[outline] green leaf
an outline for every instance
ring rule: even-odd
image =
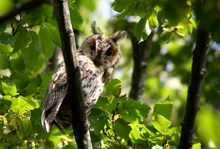
[[[148,135],[148,131],[149,131],[145,125],[141,124],[136,124],[132,123],[128,125],[131,126],[132,129],[130,133],[129,132],[129,137],[133,144],[136,144],[134,145],[139,147],[137,148],[150,148],[148,142],[149,142],[148,140],[149,136]]]
[[[129,123],[124,120],[125,119],[120,118],[115,121],[115,125],[114,129],[116,134],[121,137],[125,139],[126,140],[130,139],[129,138],[129,134],[131,130],[131,127],[127,124]]]
[[[93,129],[94,129],[94,133],[98,134],[104,127],[104,126],[107,122],[107,117],[109,116],[103,113],[101,113],[101,111],[99,109],[93,108],[93,111],[91,113],[89,119],[90,117],[90,128]],[[100,114],[97,114],[98,113]]]
[[[112,6],[114,10],[120,12],[124,11],[124,9],[129,8],[133,2],[133,0],[115,0],[114,2],[113,0]]]
[[[9,95],[13,96],[17,95],[17,89],[15,85],[15,84],[7,82],[3,82],[1,83],[3,92],[7,95]]]
[[[134,15],[140,16],[142,18],[147,17],[151,12],[152,11],[150,6],[149,3],[151,1],[142,0],[138,0],[140,1],[132,1],[134,2],[131,8],[132,8]]]
[[[53,9],[52,5],[40,5],[40,6],[34,9],[28,13],[25,14],[22,21],[26,23],[28,23],[28,25],[33,26],[41,24],[49,20],[53,15]]]
[[[42,49],[41,45],[40,44],[39,39],[35,32],[30,32],[32,37],[32,41],[29,47],[22,49],[22,55],[24,59],[25,64],[27,67],[27,69],[31,70],[32,75],[34,76],[43,71],[46,66],[45,59],[45,58],[41,51]]]
[[[109,148],[110,149],[127,149],[128,147],[122,144],[111,144]]]
[[[194,145],[193,143],[192,149],[201,149],[201,143],[195,143]]]
[[[19,91],[20,93],[20,91],[25,89],[25,88],[28,84],[30,80],[29,75],[27,72],[21,72],[23,73],[20,72],[12,74],[11,78],[12,78],[14,83],[15,83],[17,88]]]
[[[0,108],[1,106],[0,111],[0,115],[5,115],[3,114],[7,113],[8,109],[10,108],[12,103],[10,102],[12,101],[1,99],[0,100]]]
[[[106,92],[111,95],[119,96],[121,91],[121,86],[122,84],[120,80],[116,79],[113,79],[109,81],[105,87],[106,88]]]
[[[2,32],[2,34],[0,31],[0,42],[3,44],[7,45],[8,44],[12,45],[12,43],[13,39],[12,41],[13,38],[11,34],[6,32]],[[0,24],[0,26],[3,25],[5,24]]]
[[[25,90],[26,90],[26,93],[27,95],[36,94],[39,88],[41,81],[40,77],[36,77],[36,78],[31,79]]]
[[[0,69],[4,69],[9,68],[10,64],[9,55],[7,54],[0,54]]]
[[[151,29],[152,28],[158,27],[158,23],[157,14],[152,14],[148,19]]]
[[[117,98],[116,98],[112,96],[108,98],[104,97],[100,97],[98,101],[95,106],[96,107],[97,107],[103,111],[107,113],[111,113],[116,109],[117,105]]]
[[[148,114],[150,110],[150,107],[146,104],[144,102],[136,101],[132,99],[128,99],[124,102],[119,104],[118,111],[118,112],[124,120],[128,122],[139,123],[143,122],[147,117]]]
[[[161,100],[156,103],[154,107],[153,115],[155,116],[157,115],[161,115],[165,117],[166,119],[170,119],[171,117],[173,105],[173,102],[171,101],[169,97],[168,96],[165,100]]]
[[[28,32],[26,28],[22,28],[15,36],[15,40],[14,47],[15,51],[26,48],[29,46],[32,40],[32,38],[30,33],[29,30]]]
[[[187,16],[187,14],[190,9],[190,7],[186,1],[182,0],[177,1],[175,0],[171,0],[167,1],[163,1],[163,8],[161,14],[165,15],[163,17],[170,21],[170,22],[172,25],[176,25],[179,22],[186,16]]]
[[[39,118],[40,118],[42,113],[42,109],[41,108],[37,108],[33,110],[31,110],[31,118],[30,118],[32,125],[33,131],[34,129],[36,133],[37,131],[38,136],[43,139],[49,138],[49,136],[50,134],[45,131],[41,125]]]
[[[138,40],[140,41],[142,38],[143,37],[147,37],[146,29],[145,28],[147,20],[146,18],[141,18],[135,28],[135,34]]]
[[[78,9],[74,3],[76,1],[69,0],[70,5],[69,3],[70,12],[71,22],[73,26],[73,28],[78,30],[82,30],[82,26],[83,20],[82,16],[80,14]]]
[[[61,47],[61,43],[60,36],[58,30],[57,23],[55,19],[50,19],[52,20],[48,20],[51,22],[46,22],[41,25],[40,32],[41,32],[42,30],[42,34],[38,36],[44,36],[45,33],[43,31],[46,31],[47,33],[46,37],[47,36],[50,36],[46,38],[51,38],[49,39],[58,46]],[[44,40],[43,42],[41,38],[40,40],[43,44],[45,43],[46,45],[46,43]],[[42,45],[43,47],[45,46],[43,45]]]
[[[39,107],[39,105],[37,101],[36,101],[31,97],[26,98],[21,96],[16,97],[18,98],[13,97],[11,100],[12,102],[11,110],[14,112],[18,113],[19,117],[22,118],[26,117],[30,117],[30,110],[32,110]]]
[[[24,60],[21,54],[21,50],[20,50],[15,53],[11,54],[10,58],[11,64],[11,69],[12,73],[19,73],[19,74],[26,69],[25,68]]]
[[[33,134],[32,127],[31,123],[29,119],[31,118],[27,117],[24,117],[24,115],[22,119],[21,117],[21,128],[16,131],[17,134],[20,140],[23,140],[25,136],[27,136]]]
[[[45,26],[47,25],[42,25],[41,27],[38,35],[40,43],[41,43],[41,47],[42,53],[45,57],[46,59],[50,59],[52,57],[54,49],[54,44],[51,39],[51,36],[55,36],[56,35],[51,35],[51,29],[49,29]]]
[[[0,43],[0,53],[7,53],[8,54],[12,52],[13,50],[12,46],[9,44],[5,45],[7,44],[4,44]]]
[[[167,137],[171,138],[169,140],[169,144],[171,144],[171,143],[177,146],[180,145],[177,143],[179,143],[181,131],[181,126],[176,126],[178,127],[173,127],[168,129],[166,133],[166,137]]]
[[[171,123],[170,121],[165,118],[165,117],[161,115],[156,115],[158,116],[155,116],[153,121],[152,122],[152,126],[153,124],[154,128],[160,132],[165,134],[168,128],[170,127]]]

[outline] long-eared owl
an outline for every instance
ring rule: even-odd
[[[85,102],[86,110],[87,114],[91,108],[97,101],[99,97],[103,90],[104,85],[107,83],[111,76],[116,65],[120,58],[121,53],[117,41],[125,37],[127,33],[123,32],[117,32],[111,36],[105,37],[102,32],[95,27],[95,23],[91,25],[93,33],[94,34],[85,39],[85,40],[76,52],[77,60],[80,70],[81,76],[82,92]],[[43,108],[43,112],[41,118],[41,123],[44,128],[48,133],[51,129],[52,124],[54,124],[62,131],[70,126],[71,126],[72,117],[71,104],[71,100],[75,100],[70,98],[67,92],[68,87],[67,82],[67,78],[65,66],[64,62],[61,62],[58,66],[49,83],[44,101]]]

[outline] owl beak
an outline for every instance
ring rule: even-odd
[[[94,62],[96,66],[102,65],[101,64],[101,54],[99,52],[95,57]]]
[[[101,64],[101,53],[102,53],[99,48],[99,43],[97,39],[96,41],[96,53],[94,61],[94,63],[96,66],[100,66]]]

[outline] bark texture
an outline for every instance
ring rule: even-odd
[[[191,79],[190,84],[188,90],[188,94],[187,99],[185,116],[182,125],[181,136],[179,145],[179,149],[188,149],[192,148],[193,138],[195,130],[195,124],[197,115],[200,108],[200,94],[206,70],[206,65],[207,55],[211,38],[209,32],[206,31],[201,28],[200,27],[197,31],[197,37],[195,50],[193,52],[193,58],[191,74]]]
[[[147,62],[150,51],[150,48],[152,44],[152,40],[155,33],[152,29],[152,31],[150,35],[149,35],[147,39],[139,43],[139,42],[136,37],[131,37],[132,46],[133,52],[133,59],[134,63],[132,77],[131,89],[129,95],[130,98],[137,100],[139,100],[142,96],[144,92],[144,85],[146,77]]]
[[[61,39],[62,45],[62,49],[67,75],[68,89],[68,93],[72,98],[72,104],[71,102],[73,117],[72,124],[77,145],[79,149],[91,149],[92,145],[90,135],[87,116],[85,112],[85,106],[83,100],[84,102],[82,95],[81,79],[79,67],[77,66],[76,47],[75,38],[71,23],[70,16],[70,14],[68,4],[68,0],[54,0],[53,3],[55,16],[57,21]]]

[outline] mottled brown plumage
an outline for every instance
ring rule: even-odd
[[[83,97],[84,97],[87,113],[91,108],[97,101],[99,97],[103,90],[104,86],[110,78],[117,63],[120,57],[121,53],[119,47],[116,42],[120,39],[125,37],[126,33],[124,32],[118,32],[113,35],[109,37],[105,37],[100,31],[98,33],[93,23],[92,28],[94,34],[86,39],[76,53],[77,58],[80,69],[82,85],[83,93]],[[71,125],[72,114],[71,109],[71,101],[75,99],[70,98],[67,92],[68,87],[65,66],[64,62],[60,63],[56,71],[52,77],[49,83],[44,102],[43,108],[43,112],[41,118],[41,124],[48,133],[51,129],[52,124],[55,124],[61,131]]]

